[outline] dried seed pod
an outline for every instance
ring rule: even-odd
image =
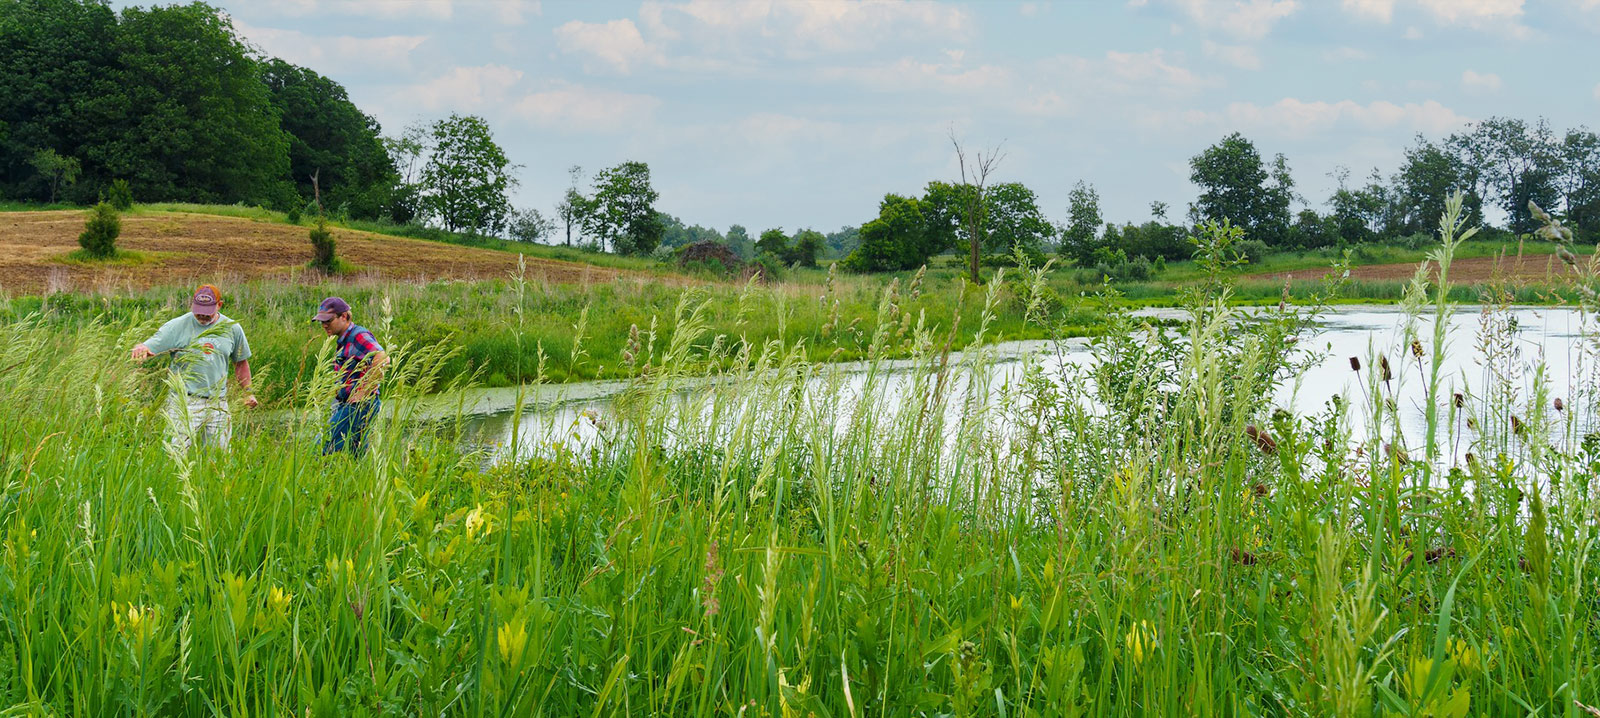
[[[1236,548],[1230,548],[1230,558],[1234,563],[1247,566],[1252,566],[1260,563],[1260,558],[1255,554],[1249,551]]]
[[[1385,382],[1389,382],[1392,378],[1392,374],[1389,363],[1385,355],[1380,354],[1378,360],[1380,379]]]
[[[1350,365],[1353,371],[1360,371],[1361,365],[1360,361],[1358,357],[1352,356],[1349,360]]]
[[[1465,461],[1470,468],[1477,469],[1478,467],[1478,460],[1475,454],[1469,451],[1465,456]]]
[[[1423,356],[1423,347],[1419,339],[1413,339],[1410,346],[1413,356],[1420,360]]]
[[[1453,393],[1453,407],[1460,408],[1464,407],[1464,395],[1459,392]]]
[[[1255,443],[1258,448],[1265,454],[1275,454],[1277,450],[1275,441],[1264,431],[1258,429],[1255,425],[1251,424],[1246,427],[1245,432],[1246,436]]]
[[[1476,431],[1477,427],[1477,424],[1474,418],[1469,417],[1466,421],[1466,425],[1468,429]]]
[[[1513,415],[1511,418],[1511,426],[1514,434],[1522,436],[1525,430],[1525,425],[1518,417]]]
[[[1565,407],[1562,399],[1558,397],[1554,399],[1553,405],[1555,410],[1559,412],[1564,411]]]
[[[1264,483],[1258,482],[1252,486],[1251,490],[1253,495],[1259,497],[1266,497],[1269,493],[1269,487]]]

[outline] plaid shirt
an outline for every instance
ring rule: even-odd
[[[384,351],[371,332],[362,326],[352,324],[337,338],[338,352],[333,361],[333,367],[343,373],[342,384],[336,395],[336,400],[340,402],[348,401],[351,393],[367,370],[370,364],[364,361],[370,353]],[[374,387],[368,398],[377,398],[378,390]]]

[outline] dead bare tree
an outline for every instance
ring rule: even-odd
[[[1003,141],[992,148],[985,154],[982,150],[978,151],[969,164],[966,150],[956,136],[952,127],[949,134],[950,139],[957,155],[961,178],[960,209],[970,248],[970,281],[975,284],[983,283],[979,273],[980,255],[984,237],[984,223],[986,211],[985,196],[989,178],[1004,156],[1002,152]]]

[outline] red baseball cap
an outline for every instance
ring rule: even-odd
[[[201,314],[213,314],[217,312],[221,299],[221,293],[214,285],[204,284],[198,287],[192,296],[191,305],[191,312]]]

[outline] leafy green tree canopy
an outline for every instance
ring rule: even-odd
[[[1270,245],[1283,243],[1290,220],[1290,206],[1293,196],[1293,184],[1285,158],[1280,153],[1269,168],[1252,142],[1236,131],[1191,159],[1191,181],[1202,189],[1194,207],[1199,219],[1217,221],[1227,218],[1235,225],[1243,228],[1249,238],[1262,240]]]
[[[665,228],[654,206],[659,194],[651,187],[650,170],[645,162],[628,161],[597,173],[594,180],[594,190],[585,219],[585,227],[590,234],[600,239],[603,247],[608,245],[618,254],[649,254],[660,244]]]
[[[506,192],[516,183],[510,174],[513,168],[504,152],[494,141],[488,123],[480,117],[454,114],[433,124],[431,132],[433,149],[422,172],[423,204],[429,215],[451,231],[462,231],[478,234],[497,234],[502,230],[512,209]]]

